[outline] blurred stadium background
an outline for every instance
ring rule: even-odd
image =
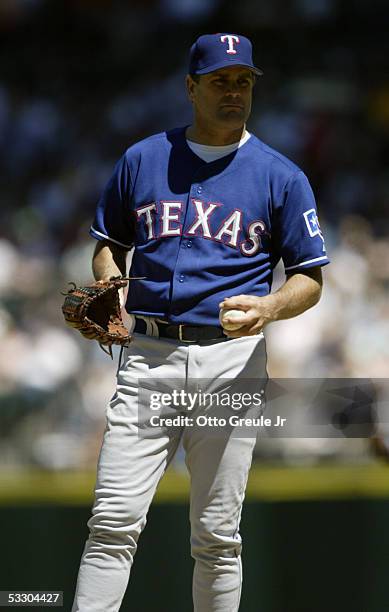
[[[389,46],[388,42],[389,8],[386,0],[23,0],[0,0],[0,181],[0,514],[6,530],[0,589],[65,589],[67,611],[83,543],[106,405],[114,389],[115,367],[95,343],[83,341],[62,323],[60,293],[69,281],[83,282],[91,279],[90,261],[95,242],[87,235],[98,197],[118,157],[133,142],[152,133],[190,122],[191,112],[184,88],[188,48],[200,33],[220,31],[243,32],[254,41],[256,63],[266,74],[257,84],[249,130],[299,164],[310,178],[318,203],[320,219],[332,263],[324,270],[325,290],[320,304],[299,318],[268,327],[269,375],[284,378],[387,378],[389,369]],[[388,570],[389,473],[367,439],[259,439],[243,517],[246,575],[242,612],[383,612],[389,609]],[[154,525],[146,529],[128,601],[137,612],[189,611],[190,568],[186,512],[188,484],[179,453],[152,510]],[[276,270],[275,287],[282,279],[282,270]],[[172,545],[170,529],[180,534]],[[382,439],[389,433],[381,426]]]

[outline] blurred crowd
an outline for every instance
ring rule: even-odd
[[[253,112],[247,129],[300,165],[309,177],[317,197],[320,219],[332,264],[324,269],[325,290],[320,304],[297,319],[274,324],[266,330],[271,377],[386,378],[389,370],[389,174],[389,80],[385,2],[329,0],[241,0],[238,7],[229,0],[133,0],[129,2],[97,0],[2,0],[0,7],[0,41],[3,63],[0,79],[0,173],[1,187],[0,235],[0,462],[5,465],[36,465],[50,470],[94,465],[104,422],[104,409],[115,387],[115,367],[93,341],[89,343],[64,326],[60,308],[68,281],[81,282],[92,280],[90,264],[95,242],[87,235],[98,197],[118,157],[133,142],[152,133],[190,122],[191,110],[185,94],[184,81],[189,46],[200,33],[224,30],[246,33],[255,44],[255,62],[266,74],[256,85]],[[283,268],[276,268],[274,289],[283,281]],[[321,447],[323,442],[308,445],[311,456]]]

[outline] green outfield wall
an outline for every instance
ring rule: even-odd
[[[293,498],[283,500],[281,488],[277,496],[273,480],[272,494],[250,484],[242,518],[244,582],[240,612],[387,612],[389,608],[389,497],[385,493],[387,470],[382,471],[380,492],[369,483],[370,493],[350,489],[342,498],[335,482],[332,500],[328,487],[324,487],[321,496],[316,484],[315,492],[317,499],[312,498],[312,489],[308,485],[313,474],[320,479],[320,471],[302,471],[295,483],[298,494]],[[68,498],[63,494],[61,501],[56,502],[42,489],[40,494],[14,496],[14,502],[3,491],[2,502],[0,494],[1,554],[0,590],[64,590],[64,611],[69,612],[81,553],[87,533],[86,522],[90,514],[90,491]],[[130,583],[122,608],[131,612],[190,612],[192,561],[190,557],[187,488],[182,482],[176,490],[167,483],[150,510],[148,523],[141,539]],[[296,477],[296,472],[290,472],[288,481]],[[39,475],[42,484],[49,476]],[[306,487],[304,497],[302,480]]]

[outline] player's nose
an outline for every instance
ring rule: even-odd
[[[241,94],[239,91],[232,89],[226,92],[225,93],[225,99],[228,101],[232,101],[230,100],[237,101],[241,100]]]
[[[239,86],[238,84],[232,81],[228,83],[226,87],[226,93],[232,94],[235,95],[240,95],[240,91]]]
[[[223,98],[223,100],[222,104],[232,104],[236,105],[243,106],[242,98],[241,97],[239,93],[231,92]]]

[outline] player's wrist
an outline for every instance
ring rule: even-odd
[[[281,310],[279,301],[274,293],[257,299],[260,300],[259,308],[259,319],[263,322],[263,326],[273,322],[279,320]]]

